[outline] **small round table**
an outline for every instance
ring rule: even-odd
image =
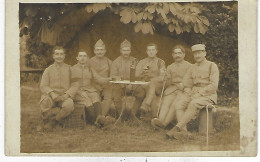
[[[129,85],[145,85],[149,83],[150,82],[140,81],[136,81],[132,82],[128,80],[120,80],[116,81],[108,81],[113,84],[117,84],[124,85],[124,96],[125,98],[127,97],[126,92],[126,86]],[[118,118],[114,124],[115,126],[119,120],[121,120],[122,115],[126,108],[126,99],[125,100],[125,105],[122,110]],[[135,114],[132,114],[133,115],[135,119],[139,121],[136,117]],[[132,111],[130,112],[132,113]]]

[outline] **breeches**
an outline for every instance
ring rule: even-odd
[[[41,112],[43,113],[51,109],[52,108],[56,107],[60,107],[61,108],[60,113],[57,114],[58,118],[55,119],[59,120],[67,116],[74,110],[74,104],[72,99],[70,98],[67,99],[62,102],[58,103],[59,102],[54,102],[50,96],[44,95],[43,95],[41,99],[40,104]]]
[[[84,104],[86,107],[94,105],[93,104],[93,103],[102,101],[101,100],[101,99],[98,93],[97,92],[93,92],[85,91],[84,92],[86,95],[86,97],[84,97],[78,94],[76,95],[74,100],[75,102]]]

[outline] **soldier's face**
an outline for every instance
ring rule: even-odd
[[[131,52],[131,48],[129,47],[122,47],[120,50],[121,53],[124,58],[125,58],[129,57]]]
[[[206,51],[202,50],[197,50],[199,51],[194,51],[193,54],[195,61],[198,63],[204,60],[206,55]]]
[[[181,51],[183,50],[176,48],[178,49],[174,49],[172,55],[175,61],[176,62],[180,62],[184,60],[185,54]]]
[[[151,58],[155,57],[158,51],[157,50],[155,46],[147,46],[147,50],[146,51],[148,55],[148,57],[152,57]]]
[[[84,64],[87,63],[87,62],[89,58],[86,52],[79,52],[77,58],[77,59],[80,64]]]
[[[94,52],[97,57],[103,57],[105,55],[106,51],[105,47],[95,47]]]
[[[64,62],[65,56],[64,50],[60,49],[58,49],[54,51],[53,58],[55,62],[60,63]]]

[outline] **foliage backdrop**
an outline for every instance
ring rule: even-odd
[[[227,105],[237,103],[238,97],[238,35],[237,2],[215,2],[207,3],[138,3],[128,4],[124,3],[114,4],[45,4],[26,4],[20,3],[19,15],[20,25],[20,37],[27,35],[26,48],[27,48],[26,59],[27,57],[26,65],[36,68],[40,67],[43,68],[47,66],[52,62],[51,57],[51,53],[54,43],[43,42],[40,38],[41,29],[43,22],[49,29],[54,29],[56,24],[63,27],[59,29],[60,36],[55,43],[70,49],[76,34],[92,19],[99,14],[107,12],[111,12],[119,17],[118,20],[124,24],[129,24],[132,28],[132,32],[142,33],[145,35],[151,35],[158,33],[184,42],[190,46],[197,43],[202,43],[206,44],[208,60],[216,62],[220,70],[219,97],[219,104]]]

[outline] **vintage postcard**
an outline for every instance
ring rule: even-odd
[[[6,12],[5,95],[6,100],[5,115],[5,153],[10,156],[17,155],[23,156],[34,155],[111,156],[257,156],[257,151],[257,37],[257,9],[256,0],[221,1],[217,0],[163,1],[61,1],[41,0],[37,1],[19,0],[8,0],[6,4]]]

